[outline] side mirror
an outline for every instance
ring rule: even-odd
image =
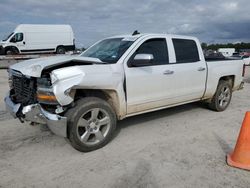
[[[147,66],[152,65],[152,62],[154,58],[152,54],[137,54],[131,62],[130,65],[133,67]]]

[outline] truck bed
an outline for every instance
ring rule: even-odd
[[[205,98],[211,98],[211,96],[213,96],[216,90],[218,84],[218,80],[223,77],[226,76],[231,76],[234,78],[233,82],[234,88],[233,86],[233,90],[237,90],[239,87],[242,81],[242,76],[243,64],[244,64],[242,60],[240,59],[231,59],[225,58],[227,59],[220,59],[208,61],[206,61],[207,63],[208,72],[207,75],[207,80],[206,87]],[[213,62],[214,63],[209,63],[209,62]]]

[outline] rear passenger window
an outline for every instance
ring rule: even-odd
[[[194,40],[180,39],[173,39],[172,38],[175,51],[176,57],[176,61],[177,63],[181,63],[196,62],[200,60],[199,57],[198,49],[195,41]]]
[[[158,38],[160,39],[150,39],[146,41],[140,46],[132,57],[133,57],[137,54],[152,54],[154,58],[153,61],[153,65],[160,65],[169,63],[168,51],[167,46],[166,40],[162,38]]]

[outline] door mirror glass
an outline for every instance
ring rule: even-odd
[[[152,62],[154,58],[152,54],[137,54],[132,61],[131,64],[133,67],[146,66],[152,65]]]

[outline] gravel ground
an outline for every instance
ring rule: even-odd
[[[5,187],[95,187],[113,188],[138,187],[174,187],[178,188],[185,187],[240,187],[245,188],[250,186],[249,172],[227,166],[225,162],[225,157],[234,147],[244,114],[250,107],[249,95],[250,91],[250,84],[245,84],[245,89],[234,93],[231,104],[225,112],[213,112],[198,103],[194,103],[129,118],[118,123],[119,129],[114,139],[104,148],[88,153],[80,153],[72,148],[65,139],[58,137],[47,131],[41,131],[39,127],[33,127],[20,123],[5,112],[3,98],[8,88],[6,71],[0,70],[0,77],[0,188]]]

